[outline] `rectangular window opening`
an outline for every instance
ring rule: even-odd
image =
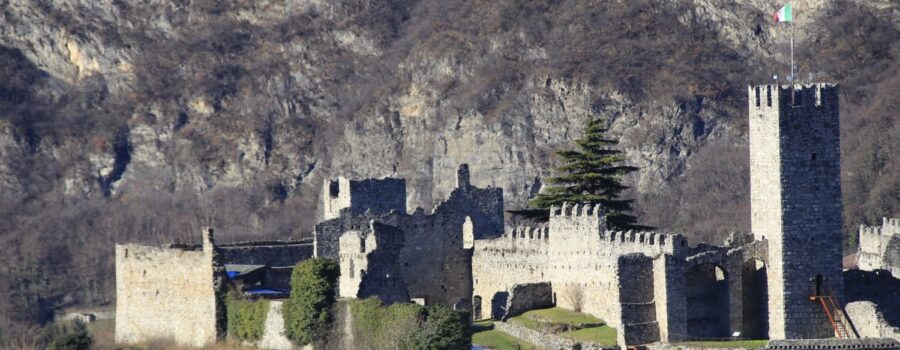
[[[329,186],[329,193],[332,198],[337,198],[340,192],[339,182],[337,181],[330,181]]]
[[[760,88],[758,85],[755,89],[755,103],[756,107],[760,107],[760,101],[761,103],[760,96]]]

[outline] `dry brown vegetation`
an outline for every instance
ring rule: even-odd
[[[192,1],[191,13],[172,13],[175,40],[156,32],[144,4],[115,3],[121,16],[131,20],[129,28],[115,28],[109,23],[84,21],[48,3],[41,8],[64,30],[101,36],[107,47],[133,47],[135,82],[116,95],[98,75],[71,87],[53,80],[17,49],[0,46],[0,121],[10,126],[21,151],[8,157],[9,174],[22,186],[21,191],[0,193],[0,327],[7,343],[40,331],[32,324],[48,322],[54,309],[72,305],[110,304],[114,300],[112,254],[114,242],[196,242],[202,225],[215,225],[222,241],[253,238],[299,238],[314,218],[314,193],[307,188],[287,188],[292,179],[266,174],[241,188],[216,186],[199,194],[195,189],[170,188],[165,191],[130,191],[122,195],[105,196],[121,171],[97,180],[97,192],[85,198],[64,195],[64,175],[96,148],[119,154],[119,171],[127,166],[130,145],[121,135],[130,121],[173,126],[175,136],[191,145],[170,157],[180,162],[205,164],[214,172],[236,147],[236,136],[248,130],[271,137],[273,118],[284,99],[302,100],[282,124],[299,143],[293,153],[326,156],[341,140],[339,126],[360,121],[387,109],[388,98],[407,86],[415,69],[398,67],[412,57],[451,58],[468,67],[476,78],[428,82],[441,88],[443,102],[460,111],[476,109],[489,119],[502,117],[513,105],[527,78],[542,75],[587,82],[601,90],[615,89],[644,105],[658,100],[717,110],[721,122],[746,134],[744,89],[747,84],[770,81],[763,60],[724,44],[716,31],[686,4],[678,1],[541,1],[356,0],[340,2],[338,21],[309,11],[277,21],[252,24],[227,15],[250,5],[243,2]],[[900,101],[900,65],[897,28],[886,15],[852,1],[837,1],[811,31],[812,40],[798,52],[801,72],[812,72],[818,80],[842,83],[842,118],[843,184],[847,245],[852,250],[855,226],[900,214],[900,132],[895,101]],[[749,229],[749,193],[746,142],[719,140],[705,146],[664,192],[636,196],[642,223],[693,233],[698,240],[720,241],[724,232]],[[314,93],[294,87],[286,92],[269,90],[297,58],[279,49],[281,43],[301,43],[322,74]],[[336,46],[323,34],[339,30],[366,32],[384,55],[365,58]],[[207,96],[215,115],[201,129],[187,110],[189,91]],[[521,48],[543,48],[548,57],[524,60]],[[318,105],[337,104],[335,115],[312,115]],[[57,159],[40,150],[62,144],[69,148]],[[489,37],[508,40],[501,49],[493,51]],[[597,98],[598,111],[607,101]],[[148,104],[159,110],[150,114]]]

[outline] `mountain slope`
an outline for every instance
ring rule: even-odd
[[[46,319],[47,309],[79,303],[105,303],[112,298],[111,250],[114,241],[194,240],[200,225],[214,225],[225,239],[306,235],[314,222],[316,197],[323,179],[340,174],[354,177],[395,175],[408,178],[410,206],[431,207],[452,189],[454,171],[458,163],[470,163],[474,184],[504,187],[508,209],[521,206],[538,190],[555,161],[553,151],[579,135],[585,118],[607,116],[631,163],[643,169],[630,182],[642,222],[668,230],[683,231],[697,240],[720,241],[728,231],[750,230],[745,86],[787,75],[787,28],[770,21],[777,2],[765,0],[595,1],[582,0],[538,2],[407,0],[381,1],[151,1],[142,3],[62,1],[49,4],[6,0],[0,13],[0,232],[4,266],[1,270],[0,310],[32,320]],[[900,15],[896,1],[809,1],[797,1],[797,59],[802,78],[842,84],[842,130],[846,227],[849,235],[859,223],[899,213],[897,117]]]

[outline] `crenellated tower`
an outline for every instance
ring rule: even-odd
[[[758,238],[768,238],[769,265],[768,270],[769,336],[773,339],[826,338],[835,335],[823,308],[812,296],[833,292],[840,300],[843,293],[842,268],[842,205],[841,199],[838,86],[831,84],[791,85],[764,85],[748,87],[751,181],[751,222],[753,234]]]

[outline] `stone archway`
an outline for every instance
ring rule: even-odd
[[[482,318],[482,297],[477,295],[473,297],[472,307],[473,307],[472,313],[473,311],[473,320],[481,320]]]
[[[767,268],[763,261],[756,259],[751,259],[744,262],[742,268],[742,293],[741,297],[742,321],[741,337],[745,338],[760,339],[764,339],[768,338],[768,301]]]
[[[506,312],[506,306],[509,295],[509,293],[505,291],[495,293],[491,300],[491,319],[501,320],[505,318]]]
[[[727,273],[721,266],[711,263],[702,263],[691,267],[686,271],[685,282],[686,287],[687,333],[690,339],[719,338],[729,337],[730,315]]]

